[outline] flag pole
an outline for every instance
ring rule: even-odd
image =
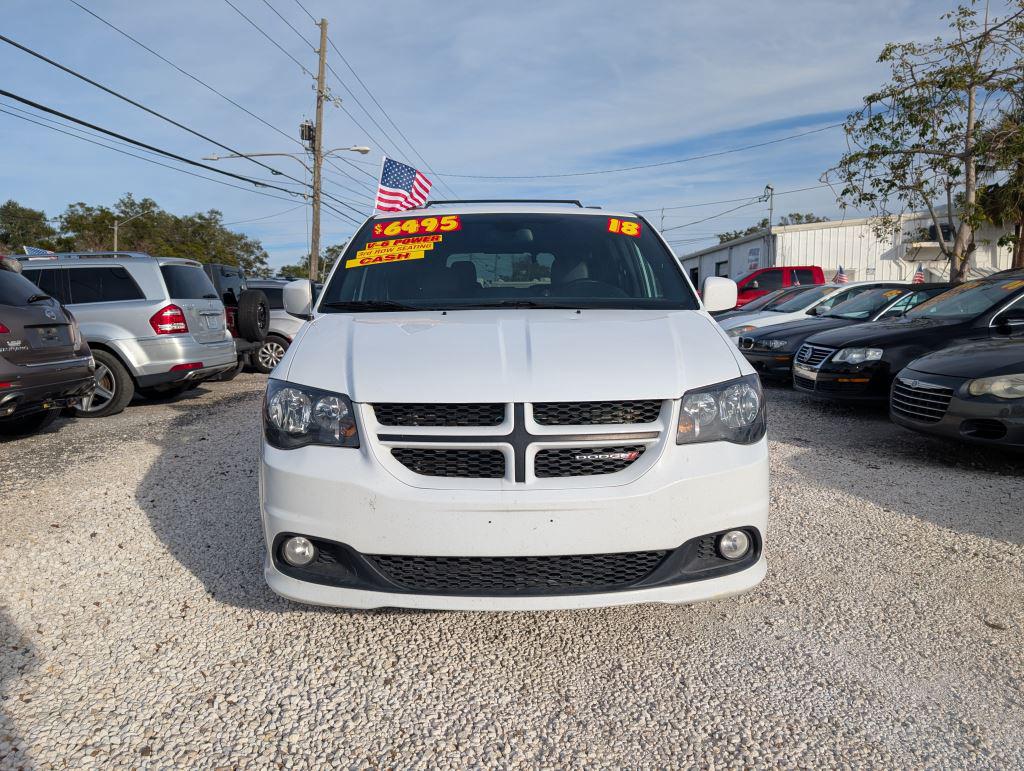
[[[382,184],[384,167],[387,160],[386,154],[382,152],[382,156],[380,168],[378,175],[378,187],[374,194],[373,204],[371,208],[371,215],[377,211],[376,202],[377,196],[377,192],[379,192],[381,183]]]

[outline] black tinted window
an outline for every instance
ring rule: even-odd
[[[284,308],[283,301],[283,288],[262,288],[262,290],[267,297],[269,306],[271,310],[279,310]]]
[[[792,283],[807,284],[815,284],[815,276],[814,271],[807,269],[797,269],[792,271]]]
[[[144,295],[126,269],[122,267],[104,267],[69,268],[67,272],[69,287],[69,301],[73,304],[144,299]]]
[[[246,288],[243,274],[240,270],[227,267],[219,267],[215,269],[217,273],[217,286],[219,289],[222,301],[227,305],[237,305],[241,294]]]
[[[746,289],[771,290],[782,288],[782,275],[781,271],[770,271],[756,276],[751,283],[747,285]],[[756,282],[757,286],[753,287]]]
[[[34,283],[24,276],[0,268],[0,305],[20,306],[26,304],[29,297],[43,293]]]
[[[324,293],[323,311],[332,303],[396,302],[418,308],[500,307],[504,304],[524,303],[529,306],[693,309],[698,306],[677,261],[645,223],[601,215],[521,213],[445,215],[368,222],[353,239]]]
[[[160,269],[171,299],[217,299],[217,293],[209,278],[200,266],[184,265],[163,265]]]
[[[41,289],[43,293],[55,298],[64,303],[70,302],[64,289],[63,277],[66,271],[62,269],[51,269],[37,270],[24,270],[22,275]]]

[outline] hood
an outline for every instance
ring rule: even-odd
[[[854,320],[834,318],[815,317],[787,322],[769,327],[762,332],[753,332],[748,334],[756,340],[775,339],[802,339],[812,334],[851,325],[859,322]]]
[[[707,315],[694,311],[592,310],[540,310],[502,309],[440,312],[325,314],[308,323],[280,366],[281,376],[295,383],[346,393],[356,402],[499,402],[647,399],[680,397],[685,390],[734,378],[741,374],[737,352]]]
[[[931,353],[913,361],[909,366],[917,372],[956,377],[977,378],[1024,372],[1024,340],[990,340],[947,348]]]
[[[944,327],[961,327],[966,323],[960,320],[913,318],[900,318],[888,320],[862,323],[813,334],[806,342],[827,347],[838,348],[854,346],[861,347],[884,346],[888,344],[903,342],[923,333],[934,331]]]
[[[778,316],[773,312],[769,311],[745,312],[741,310],[736,314],[725,319],[718,319],[721,326],[726,330],[747,324],[752,321],[771,316]]]

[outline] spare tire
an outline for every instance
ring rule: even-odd
[[[265,293],[259,290],[245,290],[241,294],[239,299],[236,320],[236,327],[240,337],[253,342],[262,342],[268,333],[270,317],[269,302]]]

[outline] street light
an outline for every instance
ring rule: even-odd
[[[108,226],[114,231],[113,242],[113,251],[118,252],[119,234],[119,229],[120,225],[126,224],[137,218],[149,213],[148,211],[143,211],[125,220],[119,220],[115,218],[113,226]]]

